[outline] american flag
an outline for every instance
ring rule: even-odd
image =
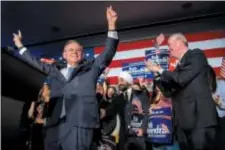
[[[190,49],[199,48],[203,50],[204,51],[209,63],[214,69],[215,70],[217,75],[219,75],[222,62],[223,56],[225,56],[225,30],[217,30],[215,31],[204,32],[196,33],[191,33],[185,34],[186,37],[189,42],[189,47]],[[112,62],[109,67],[110,67],[110,71],[108,75],[110,83],[112,84],[116,84],[117,82],[117,77],[122,69],[122,64],[125,63],[137,62],[144,61],[145,55],[145,51],[151,49],[156,49],[152,46],[154,45],[153,40],[155,39],[145,39],[147,40],[142,40],[127,42],[121,42],[118,47],[116,55],[114,57]],[[101,47],[97,47],[93,48],[95,57],[96,57],[103,51],[104,47],[105,46],[99,46]],[[172,59],[170,65],[169,64],[171,71],[176,65],[176,60]],[[163,49],[168,49],[167,42],[167,37],[160,48]]]
[[[225,57],[224,55],[222,62],[220,73],[221,76],[225,78]]]

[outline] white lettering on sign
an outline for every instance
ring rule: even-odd
[[[154,128],[152,124],[153,123],[149,123],[147,131],[148,136],[149,135],[161,135],[170,134],[170,132],[167,126],[168,125],[162,124],[157,125],[155,128]]]

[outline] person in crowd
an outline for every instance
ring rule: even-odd
[[[158,87],[157,82],[155,79],[153,82],[153,92],[151,96],[151,100],[149,110],[149,115],[151,115],[152,109],[170,108],[173,113],[172,107],[172,103],[171,99],[165,96],[162,92],[160,88]],[[179,146],[176,141],[175,138],[172,138],[171,142],[167,143],[152,143],[148,141],[147,140],[146,145],[148,149],[157,150],[179,150]],[[167,114],[171,121],[171,125],[172,123],[173,117],[172,113],[170,113],[172,114]],[[171,132],[173,137],[173,126],[170,132],[170,134]],[[165,123],[159,121],[156,123]]]
[[[99,127],[99,109],[96,97],[96,85],[98,77],[110,63],[115,55],[118,42],[118,36],[116,30],[117,13],[116,13],[111,6],[106,11],[106,15],[108,23],[108,36],[106,42],[105,49],[97,58],[90,60],[85,60],[84,55],[83,46],[75,40],[69,40],[65,45],[63,51],[63,57],[67,63],[62,70],[58,68],[54,65],[44,64],[31,55],[27,48],[22,45],[22,35],[20,31],[18,34],[13,34],[14,38],[13,39],[16,46],[19,50],[21,56],[29,63],[47,73],[51,78],[51,96],[49,104],[49,109],[47,119],[46,127],[45,150],[57,150],[61,149],[66,150],[73,150],[77,149],[82,150],[89,150],[92,142],[94,130]]]
[[[44,83],[44,84],[38,95],[38,100],[32,102],[30,108],[28,112],[28,118],[32,120],[32,122],[30,126],[30,138],[28,142],[28,146],[30,150],[44,150],[44,140],[43,127],[46,123],[46,118],[50,96],[50,91],[49,87],[47,83]]]
[[[219,116],[219,125],[217,135],[216,144],[217,150],[223,150],[225,146],[225,89],[225,75],[224,77],[221,73],[220,75],[217,79],[216,74],[211,66],[209,65],[208,75],[210,86],[210,87],[212,94],[214,102],[216,106],[217,112]]]
[[[112,86],[108,86],[106,92],[105,97],[101,103],[100,105],[102,105],[100,107],[104,109],[108,107],[112,102],[114,98],[117,94],[117,91],[116,87]]]
[[[150,96],[150,93],[152,89],[151,82],[147,82],[149,81],[143,77],[138,77],[138,83],[139,85],[137,86],[140,86],[141,90],[144,92],[149,96]]]
[[[175,115],[174,120],[177,136],[181,150],[200,150],[213,149],[212,147],[215,140],[216,132],[216,127],[218,123],[217,116],[216,108],[211,94],[211,91],[208,85],[207,68],[208,64],[207,59],[202,50],[198,49],[189,50],[188,46],[188,42],[185,36],[181,33],[177,33],[170,36],[168,40],[168,44],[171,56],[179,60],[179,62],[176,68],[173,72],[169,71],[163,70],[159,65],[155,64],[150,60],[146,63],[148,69],[154,73],[166,91],[170,91],[173,103]]]
[[[108,82],[107,80],[107,76],[109,72],[109,68],[106,68],[103,73],[99,78],[96,86],[96,94],[99,104],[100,110],[101,108],[103,109],[107,108],[111,103],[111,99],[116,95],[116,90],[114,87],[110,87]],[[102,136],[106,136],[105,135],[111,138],[111,136],[110,134],[113,130],[116,124],[116,117],[107,117],[101,120],[100,121],[100,125],[99,129],[96,130],[94,134],[95,134],[94,137],[93,145],[92,147],[100,146],[100,144],[98,144],[102,142]]]
[[[121,72],[118,79],[119,90],[122,92],[114,98],[110,106],[105,109],[101,109],[101,118],[103,118],[109,116],[114,116],[118,113],[121,121],[121,124],[119,134],[119,140],[118,149],[122,150],[131,148],[131,145],[133,145],[137,146],[137,149],[145,149],[145,144],[143,136],[147,123],[147,122],[145,114],[148,110],[148,100],[147,95],[143,94],[141,90],[138,90],[132,89],[133,79],[131,75],[127,72]],[[133,127],[132,125],[136,123],[131,124],[133,117],[135,113],[133,112],[137,112],[140,117],[140,118],[136,124],[137,126]],[[132,147],[133,150],[135,148],[133,147]]]
[[[100,106],[102,102],[106,99],[106,95],[107,89],[109,85],[107,78],[107,76],[109,72],[109,68],[106,68],[99,78],[97,82],[96,89],[97,98],[99,102]]]

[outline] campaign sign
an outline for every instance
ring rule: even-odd
[[[133,114],[131,114],[130,129],[131,130],[135,132],[142,127],[144,117],[143,114],[139,114],[135,113]]]
[[[170,107],[162,107],[154,109],[153,110],[152,108],[148,118],[147,136],[147,140],[152,143],[165,144],[170,144],[172,141],[172,111]]]
[[[142,128],[144,116],[143,111],[143,107],[140,99],[138,95],[134,95],[132,99],[130,104],[128,104],[130,107],[130,109],[126,107],[130,115],[128,116],[130,117],[129,126],[130,127],[129,130],[130,130],[129,133],[134,133],[136,134],[138,129]]]
[[[146,50],[145,52],[145,56],[146,60],[150,60],[157,64],[159,64],[164,70],[168,70],[169,55],[169,51],[166,49],[149,49],[151,50]]]
[[[134,80],[138,78],[139,77],[143,77],[147,79],[149,79],[153,78],[153,74],[147,69],[145,64],[144,61],[143,62],[127,63],[123,63],[122,68],[123,71],[126,71],[130,73]]]

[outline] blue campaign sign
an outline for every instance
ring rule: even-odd
[[[166,144],[170,144],[171,143],[173,138],[172,131],[172,111],[170,107],[160,107],[162,108],[152,109],[151,111],[148,120],[147,136],[147,140],[151,142],[152,143]]]
[[[166,49],[149,49],[151,50],[146,50],[145,53],[145,59],[148,60],[150,59],[151,60],[156,63],[160,65],[163,69],[168,70],[169,58],[169,51]]]
[[[125,63],[121,66],[123,66],[122,69],[123,71],[127,71],[128,72],[132,75],[133,79],[137,79],[139,77],[143,77],[148,79],[153,78],[153,74],[152,73],[147,70],[149,69],[147,69],[145,64],[144,61],[142,62],[129,63]]]

